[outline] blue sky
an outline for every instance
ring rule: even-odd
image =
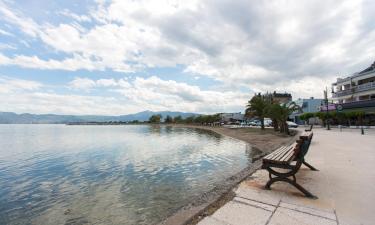
[[[170,110],[206,113],[243,111],[247,101],[256,92],[275,91],[292,93],[293,98],[322,97],[323,89],[340,76],[346,76],[366,68],[375,60],[375,1],[268,1],[264,2],[244,0],[233,1],[225,0],[214,1],[210,0],[193,1],[171,0],[149,1],[112,1],[100,0],[94,1],[0,0],[0,111],[40,113],[120,115],[146,110]]]

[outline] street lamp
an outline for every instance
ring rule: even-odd
[[[327,130],[330,130],[329,117],[328,109],[329,111],[328,105],[328,101],[327,90],[327,86],[325,92],[324,90],[324,95],[326,106],[326,116]]]

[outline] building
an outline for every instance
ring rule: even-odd
[[[220,113],[221,121],[221,122],[226,124],[237,123],[242,123],[240,122],[244,121],[244,114],[243,114],[240,112],[236,113]]]
[[[375,100],[375,61],[371,66],[364,70],[360,72],[354,74],[345,78],[337,78],[336,82],[332,84],[332,99],[335,103],[342,104],[361,101]]]
[[[360,72],[354,74],[345,78],[338,78],[336,82],[332,84],[332,97],[331,99],[334,104],[336,109],[346,111],[359,110],[374,113],[375,111],[375,61],[371,66]]]
[[[324,103],[324,100],[322,99],[316,99],[312,97],[308,99],[299,99],[294,101],[295,104],[300,107],[301,111],[297,111],[292,113],[289,117],[292,120],[296,123],[299,124],[303,124],[303,121],[299,119],[299,116],[305,113],[312,113],[319,112],[321,107]]]
[[[270,95],[273,101],[277,102],[281,104],[284,104],[290,102],[292,99],[292,95],[289,93],[278,93],[274,92],[271,94]]]

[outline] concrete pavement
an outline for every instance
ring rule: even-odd
[[[248,179],[240,184],[235,191],[236,197],[219,209],[212,215],[205,218],[197,224],[202,225],[289,225],[293,224],[300,225],[329,225],[333,224],[348,225],[375,225],[375,130],[366,130],[365,135],[361,135],[359,130],[348,129],[341,132],[337,129],[329,131],[319,128],[314,130],[314,136],[306,160],[320,171],[312,171],[303,166],[297,175],[297,182],[319,198],[315,200],[306,198],[292,186],[283,182],[274,183],[271,191],[263,188],[268,179],[268,173],[264,170],[259,170]]]

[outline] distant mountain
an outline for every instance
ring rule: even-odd
[[[155,114],[161,114],[164,118],[168,115],[174,117],[179,115],[184,118],[191,116],[198,115],[199,114],[191,113],[166,111],[153,112],[152,111],[144,111],[133,114],[114,116],[85,115],[67,115],[45,114],[32,114],[26,113],[22,114],[18,114],[11,112],[0,112],[0,124],[55,124],[59,124],[79,122],[97,122],[120,121],[124,122],[136,120],[141,121],[148,121],[149,117]]]

